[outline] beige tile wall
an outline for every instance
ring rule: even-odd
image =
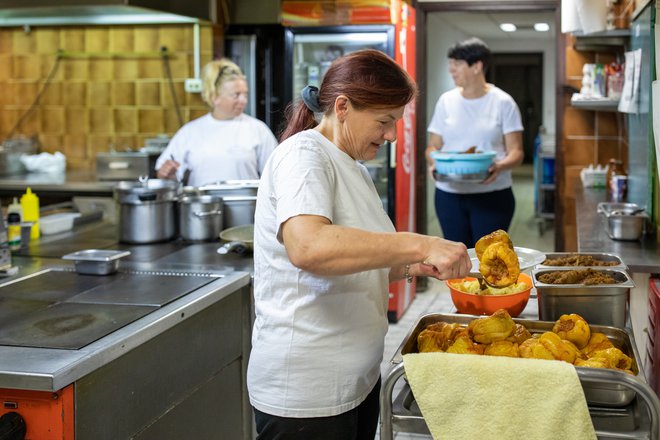
[[[185,122],[204,114],[208,109],[198,95],[184,92],[184,80],[194,76],[193,51],[193,24],[171,25],[49,27],[32,27],[28,33],[21,28],[0,28],[0,140],[4,140],[19,120],[28,110],[40,92],[40,102],[15,131],[15,135],[38,136],[43,151],[60,151],[66,155],[68,167],[75,169],[93,169],[96,152],[108,151],[110,143],[119,148],[140,149],[145,139],[161,133],[172,134],[180,127],[160,52],[161,47],[167,47],[176,98]],[[200,31],[201,65],[212,59],[214,28],[203,24]],[[53,77],[44,90],[47,78],[54,68],[59,50],[64,51]]]

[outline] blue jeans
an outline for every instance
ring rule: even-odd
[[[290,418],[273,416],[254,409],[257,433],[257,440],[374,440],[377,428],[379,415],[379,396],[381,384],[380,378],[376,385],[364,401],[357,407],[347,412],[335,416],[308,418]]]
[[[486,193],[466,194],[449,193],[436,188],[435,197],[435,209],[445,238],[453,241],[462,242],[469,248],[473,248],[479,238],[498,229],[508,230],[515,210],[515,199],[511,188]]]

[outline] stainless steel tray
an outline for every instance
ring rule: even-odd
[[[577,270],[585,270],[585,267],[577,268],[561,267],[563,268],[535,269],[532,274],[532,279],[537,295],[539,320],[554,321],[564,314],[575,313],[580,315],[591,324],[611,326],[621,328],[625,327],[628,314],[628,299],[630,288],[634,287],[634,283],[625,270],[593,268],[592,269],[612,275],[617,282],[616,284],[587,285],[581,284],[546,284],[538,281],[538,275],[547,272]]]
[[[544,262],[536,266],[536,269],[546,269],[550,268],[554,269],[559,268],[566,268],[577,269],[590,267],[600,269],[628,270],[627,266],[623,261],[620,256],[611,253],[593,252],[555,252],[551,253],[546,253],[546,259],[554,259],[575,256],[589,256],[596,260],[617,263],[610,266],[560,266],[546,265]]]
[[[581,381],[588,405],[611,407],[619,407],[627,405],[633,400],[636,392],[616,383],[592,381]],[[403,354],[418,353],[417,342],[417,337],[421,331],[429,325],[437,322],[458,323],[463,326],[467,326],[472,320],[480,318],[479,316],[456,314],[429,314],[421,317],[400,345],[390,362],[395,365],[403,362]],[[590,325],[593,332],[605,333],[614,345],[632,358],[633,362],[631,369],[639,380],[646,382],[639,368],[641,364],[632,333],[627,330],[608,326]],[[523,325],[533,334],[551,331],[555,322],[517,319],[513,320]],[[575,367],[580,375],[588,376],[598,369],[582,367]],[[610,370],[614,373],[618,374],[623,382],[628,373],[616,370]]]

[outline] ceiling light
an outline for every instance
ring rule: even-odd
[[[515,32],[517,29],[516,25],[511,23],[501,23],[500,26],[499,26],[502,31],[507,32]]]
[[[534,30],[540,32],[545,32],[549,31],[550,27],[548,23],[535,23],[534,26]]]

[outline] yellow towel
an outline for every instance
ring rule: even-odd
[[[407,379],[427,425],[434,439],[449,440],[487,439],[492,440],[543,440],[566,439],[577,440],[597,438],[590,417],[586,401],[577,373],[572,365],[559,361],[445,353],[404,354],[404,366]]]

